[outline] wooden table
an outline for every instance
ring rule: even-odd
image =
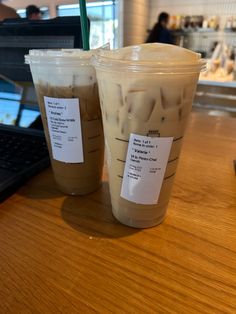
[[[29,182],[10,198],[0,205],[0,313],[102,313],[236,313],[236,179],[232,161],[236,158],[236,120],[230,118],[212,117],[196,114],[192,114],[188,127],[167,218],[163,224],[154,228],[143,230],[137,230],[121,225],[112,217],[108,189],[106,171],[104,175],[104,184],[100,190],[86,197],[67,197],[58,192],[53,181],[51,171],[47,170]]]

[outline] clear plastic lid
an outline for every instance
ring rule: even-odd
[[[206,61],[201,58],[201,54],[194,52],[184,48],[173,45],[154,43],[152,44],[144,44],[136,46],[131,46],[115,50],[100,50],[93,59],[93,63],[96,67],[114,71],[120,71],[147,72],[169,73],[171,72],[175,73],[198,72],[205,70],[206,66]]]
[[[57,50],[59,49],[51,50],[42,49],[36,50],[34,49],[29,51],[29,54],[25,56],[25,63],[28,64],[40,64],[55,65],[57,64],[61,66],[66,65],[70,65],[74,66],[78,64],[79,65],[91,65],[91,57],[95,54],[95,50],[86,51],[78,49],[63,49]]]

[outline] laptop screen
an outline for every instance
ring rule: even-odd
[[[34,87],[32,83],[28,82],[22,82],[16,83],[5,77],[0,75],[0,123],[6,125],[10,126],[14,126],[26,128],[35,128],[42,129],[42,126],[40,122],[40,114]],[[37,118],[39,121],[38,125],[36,125]]]
[[[27,128],[36,128],[35,124],[40,116],[39,108],[38,106],[37,99],[34,87],[31,83],[23,82],[19,82],[23,88],[23,92],[21,102],[20,108],[18,116],[18,125],[16,126]],[[38,129],[42,127],[42,125],[38,125]]]
[[[63,17],[45,21],[29,21],[22,19],[7,21],[0,23],[0,125],[30,129],[43,130],[40,112],[29,66],[25,64],[24,57],[30,49],[40,49],[77,48],[81,48],[82,44],[81,37],[81,29],[79,17]]]

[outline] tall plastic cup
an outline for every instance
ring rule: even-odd
[[[198,54],[176,46],[160,44],[144,44],[144,45],[128,47],[112,51],[101,51],[93,60],[97,75],[103,120],[109,177],[109,183],[113,214],[120,222],[133,227],[141,228],[154,226],[162,222],[165,217],[181,149],[186,124],[190,111],[200,71],[205,67],[205,63]]]
[[[45,133],[55,179],[60,190],[68,194],[75,195],[79,194],[83,195],[94,191],[101,185],[101,181],[104,153],[104,139],[97,84],[95,69],[90,62],[93,51],[86,52],[81,50],[72,49],[70,50],[31,50],[28,56],[26,56],[26,61],[30,66],[40,108]]]

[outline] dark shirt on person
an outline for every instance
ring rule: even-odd
[[[154,43],[156,42],[169,44],[173,44],[173,39],[171,34],[169,30],[158,23],[157,22],[151,31],[147,39],[146,43]]]

